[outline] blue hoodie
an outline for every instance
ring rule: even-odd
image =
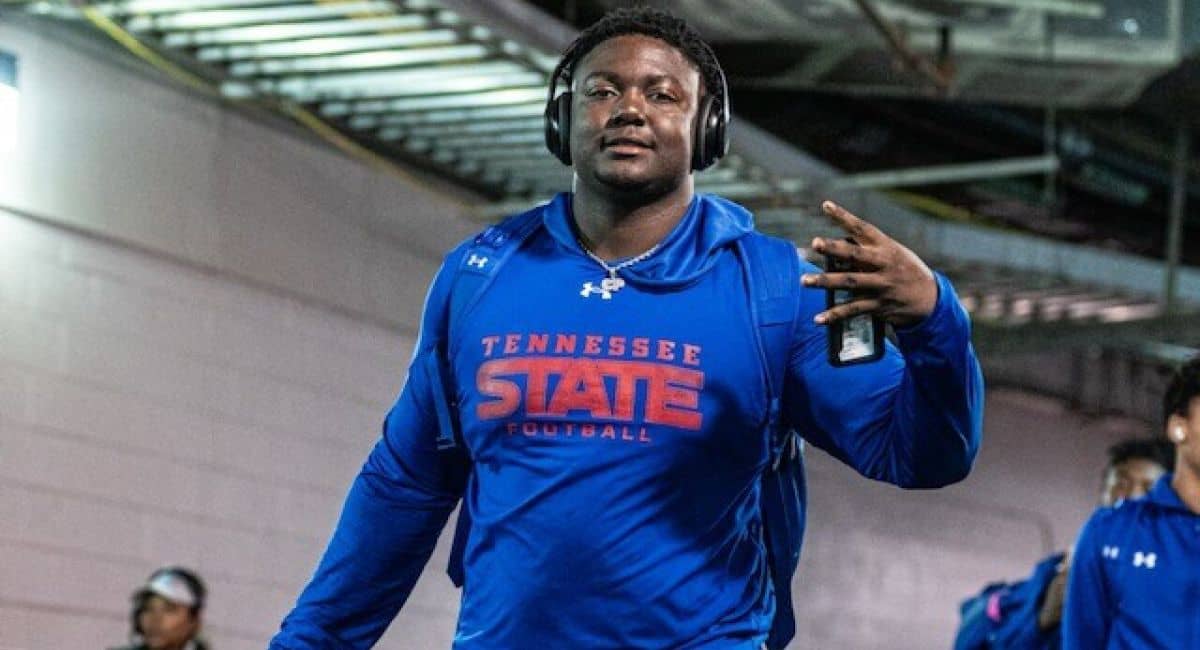
[[[464,553],[465,581],[454,648],[473,649],[549,648],[759,648],[769,631],[774,605],[757,505],[760,474],[768,464],[767,399],[741,265],[732,246],[741,237],[759,237],[747,210],[721,199],[700,194],[655,254],[621,272],[628,284],[608,299],[580,289],[603,278],[601,267],[583,253],[573,232],[569,193],[543,207],[543,224],[506,263],[448,342],[445,322],[449,290],[468,243],[451,252],[431,288],[410,376],[350,494],[325,556],[271,648],[367,648],[379,637],[408,596],[459,496],[474,522]],[[811,318],[824,309],[824,291],[802,289],[784,395],[786,418],[813,443],[870,477],[907,487],[938,487],[965,477],[980,444],[983,389],[979,368],[969,341],[969,322],[946,279],[938,275],[939,299],[928,319],[897,334],[902,354],[892,346],[880,362],[836,369],[826,361],[826,334]],[[433,386],[417,368],[444,346],[449,361],[469,464],[437,452]]]
[[[1200,650],[1200,516],[1188,509],[1171,486],[1172,474],[1161,477],[1146,497],[1099,509],[1085,525],[1075,546],[1064,611],[1063,650]]]

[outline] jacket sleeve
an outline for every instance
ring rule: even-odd
[[[1103,565],[1104,560],[1099,533],[1110,510],[1101,508],[1085,525],[1076,544],[1070,567],[1063,617],[1063,650],[1090,650],[1107,647],[1113,607],[1111,594]]]
[[[469,467],[463,452],[438,450],[436,441],[438,430],[434,401],[437,388],[423,370],[427,356],[437,354],[445,331],[445,320],[450,288],[460,250],[449,255],[427,295],[420,334],[406,383],[384,422],[382,434],[351,487],[332,538],[312,578],[271,643],[270,650],[346,649],[369,648],[382,635],[409,595],[432,552],[439,535],[461,495]]]
[[[1011,583],[994,583],[989,585],[978,595],[964,602],[961,608],[962,617],[954,648],[956,650],[986,650],[990,649],[1027,650],[1059,647],[1057,626],[1051,630],[1042,630],[1039,626],[1039,614],[1048,589],[1066,555],[1057,553],[1041,560],[1027,579]]]
[[[960,607],[960,623],[953,646],[953,650],[988,650],[991,646],[990,639],[998,622],[990,615],[990,611],[998,609],[998,602],[1005,588],[1003,585],[990,585],[979,594],[963,602]]]
[[[824,290],[802,288],[785,389],[785,407],[791,423],[808,440],[868,477],[908,488],[934,488],[957,482],[968,474],[981,443],[984,389],[981,371],[970,340],[970,321],[947,278],[935,273],[939,294],[933,312],[918,325],[896,330],[899,348],[888,342],[885,357],[875,362],[834,368],[827,360],[826,328],[813,323],[813,317],[825,309]],[[804,272],[820,272],[812,265],[803,261]]]

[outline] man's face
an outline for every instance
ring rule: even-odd
[[[1109,467],[1105,475],[1105,480],[1101,497],[1101,506],[1110,506],[1118,500],[1138,498],[1147,494],[1153,485],[1165,472],[1164,468],[1156,462],[1142,458],[1133,458]]]
[[[660,195],[674,190],[689,177],[691,169],[693,125],[702,88],[699,71],[679,50],[658,39],[641,35],[627,35],[613,38],[598,45],[579,62],[575,69],[570,140],[573,163],[580,182],[607,193],[623,195]]]
[[[198,632],[199,620],[189,607],[171,602],[159,596],[150,596],[137,618],[146,646],[151,650],[179,650]]]

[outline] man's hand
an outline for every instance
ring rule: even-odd
[[[840,239],[814,238],[812,248],[819,253],[847,261],[856,270],[849,272],[832,272],[804,275],[801,279],[804,286],[848,290],[854,292],[854,299],[818,314],[814,319],[822,325],[860,314],[872,313],[897,326],[902,327],[919,323],[933,311],[939,293],[933,273],[917,255],[875,227],[831,201],[824,201],[821,209],[852,238],[853,242]]]
[[[1058,566],[1058,572],[1047,586],[1043,598],[1043,603],[1038,613],[1038,628],[1044,632],[1057,627],[1061,624],[1069,566],[1069,557]]]

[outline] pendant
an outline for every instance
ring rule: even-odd
[[[614,293],[618,291],[625,286],[625,281],[612,271],[608,277],[604,277],[599,283],[599,286],[592,282],[584,282],[580,293],[581,297],[586,298],[594,294],[599,294],[603,300],[611,300]]]

